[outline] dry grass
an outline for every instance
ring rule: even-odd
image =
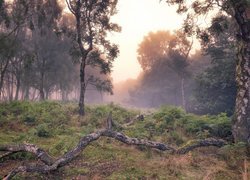
[[[250,179],[250,175],[248,171],[249,171],[250,164],[248,163],[247,159],[244,159],[244,162],[242,174],[242,179],[245,180],[249,180]]]

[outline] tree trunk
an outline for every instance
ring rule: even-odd
[[[238,49],[236,67],[236,74],[237,92],[236,101],[235,114],[235,118],[233,124],[233,134],[235,142],[243,141],[250,144],[250,28],[249,23],[250,17],[250,8],[246,7],[243,3],[237,2],[234,5],[235,14],[235,18],[239,26],[240,32],[238,35],[239,40],[238,41]]]
[[[6,82],[8,97],[8,101],[13,101],[13,88],[14,84],[13,79],[14,81],[13,74],[8,74],[7,83]]]
[[[2,95],[3,84],[4,80],[4,73],[1,72],[0,85],[0,99]]]
[[[25,94],[24,98],[25,100],[29,100],[29,89],[30,89],[28,84],[25,88]]]
[[[88,49],[84,49],[84,46],[82,42],[82,35],[81,16],[81,10],[82,4],[80,0],[78,0],[76,3],[76,9],[74,13],[74,15],[76,19],[77,40],[81,54],[81,58],[80,73],[80,90],[79,109],[79,114],[80,116],[84,116],[85,114],[84,105],[85,107],[85,94],[86,88],[85,75],[86,59],[88,55],[89,52],[92,51],[93,48],[92,43],[92,39],[91,41]]]
[[[80,69],[80,92],[79,107],[79,114],[80,116],[84,116],[85,114],[84,105],[85,107],[85,93],[86,89],[85,80],[85,64],[84,66],[82,61]]]
[[[183,77],[181,80],[181,86],[182,100],[182,106],[184,110],[186,110],[186,106],[185,95],[184,83],[185,81]]]
[[[45,100],[44,85],[44,74],[45,60],[43,60],[41,71],[40,74],[41,75],[40,79],[41,77],[40,82],[39,92],[40,94],[40,100],[43,100],[41,101]]]
[[[1,71],[0,77],[1,75],[0,80],[0,99],[2,95],[2,91],[4,82],[4,78],[7,68],[9,64],[9,60],[8,59],[5,65],[4,65],[2,70]]]
[[[20,79],[21,78],[17,77],[17,83],[16,87],[15,100],[17,101],[19,96],[20,84]]]
[[[45,90],[45,99],[48,100],[49,98],[49,90]]]
[[[43,86],[43,77],[40,83],[39,91],[40,95],[40,100],[43,100],[41,101],[45,100],[45,96]]]

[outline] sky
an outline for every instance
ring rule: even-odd
[[[113,34],[110,37],[111,41],[119,45],[120,53],[119,57],[115,60],[112,75],[114,82],[119,82],[131,78],[135,79],[139,74],[141,70],[140,66],[137,60],[137,52],[138,46],[143,39],[143,37],[151,31],[164,30],[168,30],[172,31],[180,28],[183,22],[184,17],[177,14],[175,6],[168,6],[163,0],[160,4],[159,0],[119,0],[118,7],[117,6],[118,12],[113,18],[113,21],[119,24],[122,28],[122,32]]]

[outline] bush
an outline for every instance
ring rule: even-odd
[[[160,110],[155,113],[153,117],[156,119],[160,120],[165,121],[165,123],[169,124],[172,123],[176,120],[177,120],[181,118],[185,115],[185,112],[180,108],[175,107],[171,106],[164,106],[160,108]]]
[[[52,136],[51,130],[49,128],[48,124],[41,124],[37,126],[36,131],[37,129],[36,133],[38,137],[42,137],[47,138]]]
[[[201,133],[209,133],[208,136],[223,138],[230,139],[232,138],[231,125],[231,121],[229,117],[227,117],[225,113],[222,113],[216,116],[203,116],[187,115],[182,121],[183,126],[185,130],[189,133],[195,133],[201,135],[203,134]]]
[[[28,125],[34,125],[36,121],[36,118],[33,116],[27,116],[24,118],[24,122]]]

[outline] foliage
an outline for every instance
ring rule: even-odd
[[[101,138],[87,147],[82,154],[69,165],[52,174],[41,175],[41,177],[35,174],[22,174],[20,178],[48,178],[53,179],[58,177],[58,172],[64,179],[82,176],[92,179],[96,175],[102,179],[141,178],[167,178],[171,179],[188,178],[193,179],[198,177],[202,179],[205,175],[209,174],[213,171],[213,177],[218,177],[225,176],[235,179],[241,178],[240,170],[243,159],[247,158],[247,150],[243,144],[228,145],[219,150],[207,148],[201,149],[182,156],[177,156],[152,150],[149,150],[142,147],[136,148],[124,145],[114,140],[107,138]],[[71,103],[63,103],[47,101],[41,102],[30,102],[26,101],[22,102],[15,101],[10,103],[0,103],[1,124],[0,135],[0,144],[17,143],[34,143],[46,150],[53,156],[59,157],[75,146],[81,137],[94,131],[105,127],[106,118],[111,110],[114,122],[122,125],[127,123],[127,118],[133,118],[142,112],[135,110],[131,110],[112,104],[108,105],[86,106],[86,115],[79,123],[79,118],[77,110],[77,104]],[[131,125],[120,131],[126,135],[158,141],[181,146],[191,142],[195,139],[200,138],[218,136],[216,137],[227,138],[227,136],[222,135],[224,130],[230,129],[230,119],[224,114],[216,116],[198,116],[186,113],[180,108],[164,106],[159,109],[153,111],[145,116],[144,121],[136,121]],[[16,160],[33,159],[34,157],[29,154],[23,153],[18,153],[10,157],[8,162],[12,167],[17,164],[10,164]],[[6,174],[9,168],[3,166],[0,173],[0,177]],[[29,117],[35,117],[35,121],[30,124],[26,122]]]
[[[118,46],[116,44],[112,44],[107,38],[109,32],[119,32],[121,28],[116,24],[111,22],[111,18],[116,12],[116,6],[118,2],[117,0],[94,1],[90,0],[82,1],[76,1],[66,0],[69,9],[74,16],[76,23],[74,43],[76,44],[73,49],[74,55],[78,55],[77,59],[78,57],[80,64],[80,87],[79,110],[79,114],[83,116],[85,113],[84,107],[85,103],[85,92],[88,85],[97,88],[98,91],[103,92],[101,91],[112,93],[112,85],[111,80],[107,75],[105,79],[96,77],[92,74],[87,74],[86,71],[87,71],[86,67],[89,66],[94,69],[98,69],[100,74],[110,75],[113,61],[118,56],[119,52]]]
[[[209,36],[210,40],[203,48],[204,52],[212,58],[211,62],[211,66],[207,68],[204,72],[200,73],[196,78],[195,93],[197,104],[197,108],[195,112],[206,114],[207,113],[214,114],[218,114],[222,112],[226,112],[229,116],[233,114],[234,110],[236,95],[235,68],[236,66],[235,56],[236,52],[235,47],[235,39],[232,30],[233,23],[230,23],[230,19],[222,15],[213,19],[212,24],[208,31],[210,34]]]
[[[79,82],[79,65],[71,60],[74,59],[73,50],[75,47],[75,42],[76,38],[73,15],[66,13],[62,13],[62,4],[56,0],[30,1],[17,0],[13,1],[2,1],[0,9],[0,22],[1,26],[0,31],[0,89],[2,90],[0,96],[1,100],[20,100],[53,99],[61,99],[65,101],[78,98]],[[86,76],[88,80],[87,84],[91,86],[87,91],[88,96],[95,96],[101,92],[108,92],[112,93],[112,85],[109,73],[111,72],[111,65],[118,52],[118,47],[107,40],[102,39],[107,36],[104,31],[110,25],[110,30],[113,29],[119,30],[119,27],[114,24],[106,24],[104,29],[99,30],[96,37],[103,34],[99,42],[104,44],[105,48],[97,48],[96,45],[89,55],[86,62],[90,67],[86,72]],[[100,71],[95,70],[96,67],[101,67]],[[94,92],[92,87],[98,87]],[[60,94],[60,97],[55,97],[55,94]],[[86,36],[84,43],[88,41]],[[101,98],[97,97],[96,99],[100,101]]]
[[[47,138],[51,136],[51,130],[49,129],[49,125],[47,124],[41,124],[37,126],[37,133],[36,133],[38,137],[42,137]]]
[[[183,104],[182,100],[186,98],[183,97],[182,90],[185,91],[183,83],[184,79],[189,79],[190,74],[187,68],[189,64],[187,60],[191,47],[191,43],[180,32],[176,32],[173,34],[167,31],[158,31],[154,33],[152,32],[145,36],[138,49],[138,60],[143,70],[140,78],[138,78],[138,82],[137,86],[130,90],[131,102],[133,104],[142,107],[158,107],[163,104],[174,105],[178,106]]]
[[[160,60],[172,55],[175,53],[179,53],[180,56],[186,56],[186,54],[189,48],[190,43],[189,42],[180,32],[176,32],[172,34],[168,31],[158,31],[156,32],[151,32],[146,36],[144,38],[142,42],[140,43],[137,51],[138,55],[138,61],[142,67],[143,71],[150,71],[156,63],[157,64]],[[174,52],[177,51],[179,52]]]
[[[232,136],[231,129],[231,123],[230,118],[227,117],[226,114],[221,114],[217,116],[198,116],[191,114],[187,114],[182,110],[180,108],[168,107],[163,107],[153,115],[156,121],[156,132],[163,133],[167,131],[173,134],[170,136],[175,136],[175,138],[179,139],[178,136],[182,136],[184,134],[177,135],[176,132],[181,131],[180,133],[189,134],[197,134],[195,135],[201,138],[214,137],[226,138],[230,140],[232,139],[231,134]]]

